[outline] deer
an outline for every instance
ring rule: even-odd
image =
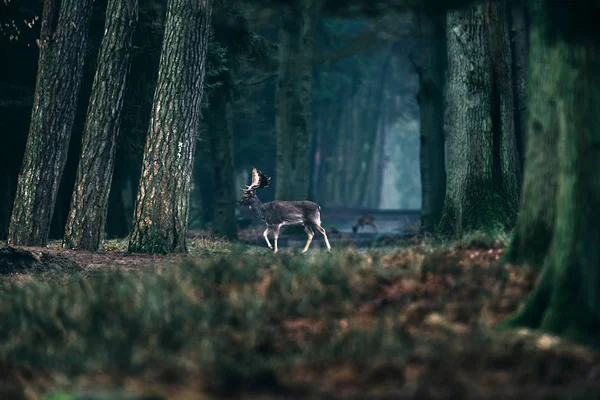
[[[374,222],[375,218],[372,214],[365,214],[360,216],[357,220],[356,224],[352,227],[353,233],[356,234],[359,228],[364,228],[365,225],[368,225],[372,227],[375,233],[379,232],[378,231],[376,226]]]
[[[255,216],[264,221],[267,227],[263,234],[266,241],[267,245],[274,253],[278,253],[278,239],[281,227],[285,225],[302,225],[307,233],[308,237],[302,253],[307,251],[313,239],[315,230],[323,235],[328,252],[332,250],[325,229],[321,226],[320,207],[317,203],[309,201],[274,201],[262,203],[256,194],[257,190],[269,187],[271,178],[265,175],[257,169],[253,167],[252,172],[251,184],[241,189],[243,192],[242,198],[237,202],[238,206],[247,206],[254,212]],[[268,236],[271,231],[273,233],[274,241],[274,246],[272,246]]]

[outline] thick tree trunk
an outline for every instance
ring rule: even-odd
[[[539,100],[544,97],[554,105],[558,123],[554,125],[542,124],[534,119],[530,138],[540,136],[553,143],[554,130],[558,128],[558,189],[556,193],[556,214],[553,238],[546,255],[541,279],[522,310],[503,325],[537,328],[586,344],[600,346],[600,269],[600,214],[596,211],[600,200],[600,120],[597,115],[600,104],[600,35],[596,29],[593,13],[589,14],[589,3],[584,1],[561,4],[536,0],[531,3],[531,63],[529,73],[531,81],[531,100]],[[522,212],[527,212],[532,208],[527,202],[533,198],[524,198]],[[556,155],[548,152],[545,156],[550,161]],[[528,160],[527,169],[535,167]],[[537,115],[532,107],[530,116]]]
[[[521,168],[515,131],[515,116],[512,63],[513,58],[510,43],[508,10],[505,0],[491,2],[486,3],[485,18],[490,40],[490,48],[493,68],[492,75],[493,82],[492,93],[492,123],[494,131],[494,140],[495,174],[494,179],[499,183],[500,193],[504,199],[509,220],[512,224],[516,218],[520,193],[521,173]]]
[[[151,120],[145,148],[141,175],[134,213],[132,233],[129,244],[129,251],[160,253],[176,251],[186,252],[186,239],[193,159],[200,122],[200,112],[206,63],[205,62],[211,11],[211,0],[192,2],[184,0],[169,0],[157,83],[153,104]]]
[[[97,68],[87,113],[82,142],[81,154],[70,209],[66,223],[63,247],[84,249],[95,251],[99,249],[104,236],[109,197],[113,174],[117,140],[120,124],[120,119],[130,62],[133,36],[137,19],[137,0],[110,0],[107,5],[105,31],[99,54]]]
[[[420,169],[422,194],[421,217],[421,228],[423,232],[433,233],[441,219],[446,187],[444,127],[444,103],[443,94],[445,57],[446,53],[444,21],[444,16],[439,16],[422,13],[420,17],[420,24],[423,47],[422,57],[417,67],[419,78],[419,88],[418,99],[420,110]]]
[[[91,0],[65,0],[60,2],[60,8],[57,0],[45,0],[42,21],[41,35],[39,42],[40,51],[34,101],[26,150],[18,180],[17,188],[10,225],[8,241],[12,245],[32,245],[42,246],[46,244],[52,219],[57,194],[68,151],[71,132],[74,120],[82,75],[87,39],[88,23],[92,7]]]
[[[554,233],[554,225],[556,213],[556,201],[559,152],[557,146],[560,122],[559,115],[559,104],[556,95],[550,97],[550,93],[540,89],[551,87],[550,82],[558,82],[560,70],[555,67],[552,52],[542,39],[540,27],[531,33],[531,40],[537,44],[531,47],[531,62],[529,69],[528,101],[527,103],[528,113],[525,166],[521,202],[517,223],[509,248],[504,257],[505,262],[530,265],[541,268]]]
[[[313,75],[312,56],[315,48],[316,0],[306,1],[294,0],[284,7],[282,12],[280,33],[281,37],[279,71],[276,87],[276,120],[277,152],[276,171],[277,177],[275,197],[279,200],[307,200],[310,196],[309,153],[310,137],[312,133],[312,95]]]
[[[214,204],[213,208],[212,229],[214,235],[231,239],[237,239],[237,226],[235,214],[234,170],[232,152],[232,139],[228,116],[228,103],[227,94],[222,90],[218,90],[210,97],[210,105],[205,117],[207,125],[207,134],[212,171]]]
[[[528,30],[527,4],[520,1],[511,1],[510,6],[511,37],[513,61],[512,65],[513,73],[513,83],[515,112],[515,130],[521,165],[524,165],[525,155],[525,142],[527,123],[527,111],[526,98],[528,82],[527,76],[529,51]]]
[[[502,26],[507,22],[498,20],[497,2],[488,2],[449,12],[447,18],[448,68],[447,111],[447,125],[448,167],[446,196],[440,225],[442,233],[455,237],[471,231],[505,229],[512,227],[516,217],[518,201],[518,161],[511,114],[512,94],[509,78],[508,85],[502,85],[502,79],[510,76],[510,48],[506,48],[507,39],[506,31]],[[492,68],[493,60],[500,65]]]

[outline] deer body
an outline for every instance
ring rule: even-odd
[[[254,212],[256,216],[264,221],[267,227],[263,234],[269,248],[274,250],[274,254],[278,252],[278,239],[281,227],[285,225],[303,225],[308,237],[307,242],[302,252],[306,252],[310,245],[314,236],[314,229],[323,235],[328,251],[330,251],[331,247],[326,234],[325,229],[321,227],[320,206],[314,202],[306,201],[275,201],[264,203],[261,202],[255,193],[255,189],[262,188],[268,186],[270,178],[266,177],[259,171],[253,168],[253,180],[252,185],[244,189],[244,195],[238,203],[240,205],[248,205]],[[271,231],[274,237],[274,248],[270,242],[268,236]]]

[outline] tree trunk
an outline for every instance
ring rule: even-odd
[[[211,1],[190,2],[185,0],[169,0],[156,90],[154,96],[151,120],[146,143],[129,247],[129,251],[158,253],[186,251],[186,236],[194,152],[200,124],[200,109],[203,92],[203,83],[206,65],[205,60],[210,25]]]
[[[277,179],[275,196],[277,200],[307,200],[310,195],[309,155],[310,136],[312,132],[312,96],[313,74],[312,57],[315,46],[315,32],[317,1],[305,1],[295,0],[283,8],[281,20],[280,37],[281,37],[279,71],[276,87],[276,116],[277,162],[276,171]]]
[[[45,0],[39,44],[40,50],[35,95],[27,144],[18,182],[9,230],[8,244],[15,245],[45,246],[47,240],[60,181],[67,157],[71,132],[75,116],[77,101],[82,77],[87,39],[88,23],[92,8],[91,0],[62,0],[59,7],[57,0]]]
[[[560,125],[559,112],[559,105],[556,95],[552,97],[539,88],[551,87],[549,82],[557,82],[560,71],[555,68],[551,51],[540,36],[542,31],[538,28],[531,32],[531,40],[537,44],[531,47],[531,61],[536,60],[529,67],[528,103],[527,139],[525,140],[526,156],[520,211],[514,233],[508,250],[503,258],[505,262],[530,265],[540,269],[554,233],[554,224],[556,213],[556,201],[559,152],[557,146]]]
[[[232,240],[237,238],[237,225],[235,214],[234,172],[232,152],[232,139],[228,117],[228,105],[227,92],[217,89],[210,99],[208,112],[205,117],[212,169],[214,205],[212,223],[212,228],[214,235]]]
[[[420,17],[421,36],[423,48],[428,50],[422,53],[422,57],[417,67],[419,79],[419,91],[417,97],[420,109],[420,168],[422,195],[421,218],[421,228],[423,232],[433,233],[441,219],[446,189],[445,153],[444,130],[444,103],[443,94],[445,57],[446,53],[445,42],[444,17],[422,13]]]
[[[120,119],[130,62],[133,35],[137,19],[137,0],[110,0],[107,5],[105,31],[99,54],[97,68],[87,113],[82,143],[81,154],[70,209],[66,223],[63,247],[84,249],[94,251],[99,249],[104,237],[109,196],[113,175],[116,145],[120,124]]]
[[[558,165],[554,234],[546,255],[541,279],[522,310],[503,326],[524,326],[541,329],[585,344],[600,345],[600,272],[600,214],[596,211],[600,200],[600,120],[597,115],[600,104],[600,36],[596,28],[594,13],[589,11],[589,2],[579,1],[562,4],[536,0],[531,3],[531,58],[530,71],[532,102],[544,98],[554,106],[557,117],[557,125],[543,124],[533,118],[529,126],[534,128],[529,137],[542,136],[547,142],[553,142],[554,129],[558,130],[558,154],[543,153],[549,162],[557,155]],[[529,212],[533,206],[527,202],[533,199],[524,197],[521,212]],[[537,115],[532,104],[530,116]],[[527,169],[536,168],[528,160]]]
[[[526,98],[528,81],[527,74],[529,53],[527,11],[527,4],[519,1],[512,1],[510,5],[511,36],[513,61],[512,65],[513,73],[513,83],[515,112],[515,130],[521,165],[524,165],[525,155],[525,142],[527,123],[527,111]]]
[[[503,77],[510,76],[509,48],[505,48],[505,30],[500,26],[507,21],[497,21],[498,10],[495,1],[449,12],[447,18],[448,68],[447,111],[447,125],[448,167],[446,194],[440,227],[443,234],[457,237],[471,231],[481,230],[490,231],[509,228],[513,225],[518,205],[518,169],[513,125],[509,113],[512,100],[512,92],[502,84]],[[492,68],[492,53],[495,61],[501,65]]]
[[[491,1],[486,4],[485,17],[490,40],[490,48],[493,68],[492,75],[493,82],[492,93],[492,124],[494,131],[494,154],[496,166],[494,171],[498,176],[493,177],[499,184],[500,193],[506,203],[505,207],[512,225],[515,221],[519,204],[521,176],[521,164],[519,159],[515,128],[515,122],[512,62],[513,58],[510,44],[508,11],[506,1]]]

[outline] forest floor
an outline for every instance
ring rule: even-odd
[[[518,308],[536,283],[536,270],[499,263],[506,245],[506,238],[474,235],[459,242],[444,243],[402,238],[390,239],[380,247],[358,248],[337,246],[331,254],[316,248],[303,255],[295,245],[274,256],[268,249],[193,235],[188,255],[144,255],[127,253],[125,241],[107,241],[103,251],[96,253],[63,249],[57,241],[44,248],[11,249],[0,245],[0,399],[72,400],[77,399],[301,399],[600,399],[600,354],[543,333],[524,330],[498,331],[495,326]],[[249,238],[257,232],[247,231]]]

